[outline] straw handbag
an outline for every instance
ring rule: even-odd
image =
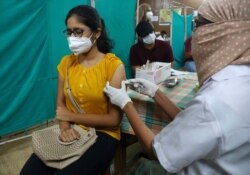
[[[80,135],[80,139],[72,142],[63,142],[59,139],[60,131],[59,125],[55,125],[41,130],[36,131],[32,133],[32,144],[34,153],[48,166],[54,168],[61,169],[69,165],[80,158],[95,142],[97,138],[96,131],[95,133],[95,128],[90,128],[86,130],[82,128],[77,125],[71,125]],[[74,98],[71,93],[70,88],[68,84],[68,76],[66,72],[66,88],[71,102],[79,113],[84,113],[80,106]]]

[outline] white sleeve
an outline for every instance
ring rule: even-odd
[[[179,171],[196,160],[204,158],[208,159],[217,157],[220,151],[219,147],[221,140],[221,132],[216,120],[214,119],[213,115],[206,104],[204,99],[201,97],[196,97],[189,105],[186,109],[179,113],[176,117],[173,122],[168,125],[159,133],[155,137],[153,143],[153,148],[155,152],[157,157],[161,164],[168,172],[175,173]]]

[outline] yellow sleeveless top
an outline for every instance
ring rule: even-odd
[[[105,85],[107,81],[111,81],[115,71],[120,64],[122,64],[121,60],[113,54],[107,53],[104,58],[95,65],[91,67],[85,67],[79,63],[77,56],[73,55],[68,55],[63,57],[57,68],[61,76],[65,79],[67,65],[68,63],[68,73],[69,85],[71,88],[72,93],[74,97],[85,112],[91,114],[106,114],[108,111],[108,99],[105,95],[103,91]],[[118,140],[120,140],[120,126],[115,128],[109,128],[101,130],[98,130],[106,133]],[[66,105],[69,110],[76,112],[76,110],[70,101],[66,92],[65,85],[64,86],[64,92],[66,99]],[[83,125],[80,126],[84,127]]]

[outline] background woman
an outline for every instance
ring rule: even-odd
[[[153,13],[151,7],[148,3],[143,3],[141,4],[140,4],[137,10],[138,16],[138,23],[142,21],[146,21],[150,23],[152,26],[153,27],[152,21],[153,15]]]

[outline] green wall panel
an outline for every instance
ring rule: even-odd
[[[84,4],[90,5],[90,0],[27,0],[23,1],[17,0],[11,0],[7,1],[0,1],[1,20],[0,23],[0,51],[1,55],[0,62],[0,123],[0,136],[23,130],[52,118],[54,118],[56,105],[57,83],[57,65],[63,56],[70,53],[66,39],[62,32],[65,28],[65,18],[68,11],[73,7],[77,5]],[[104,19],[111,39],[114,41],[115,45],[113,52],[122,59],[126,67],[127,77],[130,77],[130,66],[128,57],[130,46],[134,43],[135,37],[134,26],[135,28],[135,16],[136,0],[119,1],[115,0],[96,0],[95,3],[97,10]]]
[[[55,107],[57,83],[57,73],[56,66],[63,55],[69,52],[67,41],[61,32],[65,28],[64,19],[69,9],[78,4],[88,4],[89,1],[77,0],[72,1],[70,0],[27,0],[23,1],[17,0],[2,1],[0,3],[1,18],[0,25],[0,51],[1,55],[0,64],[0,116],[0,136],[1,136],[27,128],[44,121],[48,119],[54,118],[55,112]]]
[[[136,0],[128,0],[124,1],[114,0],[96,0],[95,3],[96,8],[105,21],[106,26],[110,37],[114,42],[115,46],[113,51],[117,56],[121,58],[125,65],[126,70],[127,78],[131,78],[132,75],[131,68],[129,61],[129,53],[130,47],[134,44],[135,38],[135,18],[136,4]]]

